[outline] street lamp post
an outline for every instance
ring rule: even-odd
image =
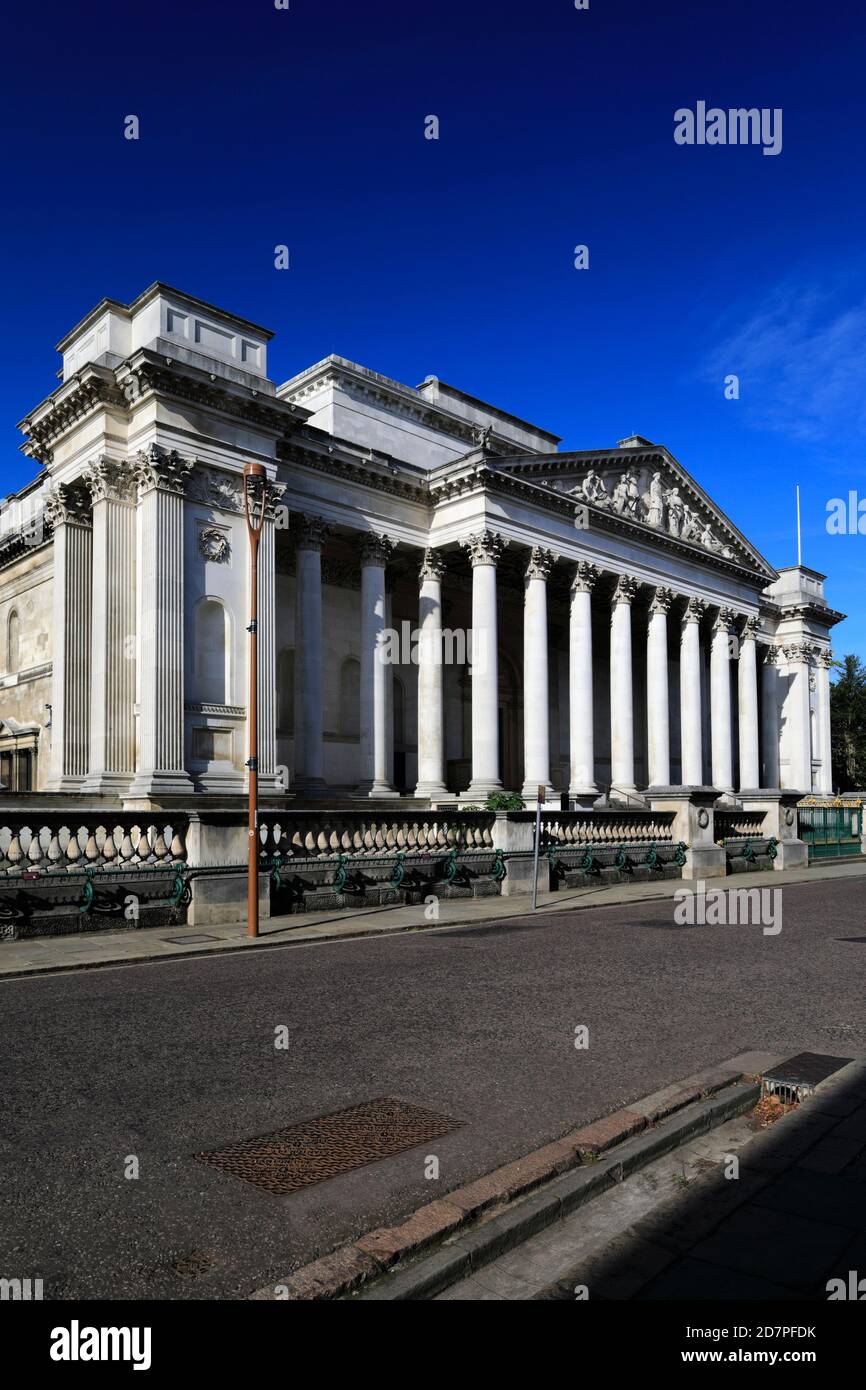
[[[249,772],[248,875],[247,914],[247,936],[257,938],[259,923],[258,869],[259,851],[258,812],[258,770],[257,691],[258,681],[257,652],[258,580],[258,550],[266,503],[266,471],[260,463],[249,462],[243,468],[245,510],[250,550],[250,599],[249,694],[248,714],[249,754],[247,765]]]

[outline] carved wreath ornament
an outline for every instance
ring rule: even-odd
[[[216,563],[227,563],[230,556],[230,541],[228,536],[221,530],[215,527],[202,528],[199,534],[198,543],[200,551],[205,560]]]

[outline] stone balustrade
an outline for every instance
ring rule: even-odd
[[[766,817],[766,811],[720,808],[714,808],[714,833],[717,841],[739,838],[760,838],[765,835],[764,824]]]
[[[65,872],[87,867],[124,870],[144,866],[169,866],[186,859],[187,816],[174,815],[170,824],[163,818],[150,824],[142,815],[115,812],[100,821],[91,816],[84,823],[77,816],[22,813],[6,813],[0,826],[0,876],[12,876],[24,873]]]
[[[370,858],[397,854],[420,855],[446,852],[454,848],[465,851],[493,850],[496,814],[492,812],[454,812],[437,817],[435,813],[415,817],[391,816],[381,812],[316,810],[263,813],[260,817],[260,833],[263,853],[268,856],[278,854],[293,858],[328,858],[343,854]]]
[[[541,852],[555,845],[564,848],[591,845],[610,845],[626,846],[635,843],[673,843],[674,812],[628,810],[624,811],[592,810],[541,814]]]

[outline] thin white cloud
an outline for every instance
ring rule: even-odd
[[[732,373],[740,379],[740,402],[750,425],[781,434],[802,443],[837,449],[866,441],[866,299],[861,284],[853,297],[849,288],[828,292],[787,283],[773,292],[758,308],[730,326],[735,315],[728,313],[728,327],[716,348],[710,353],[703,375],[716,382]]]

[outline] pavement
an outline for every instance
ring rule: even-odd
[[[420,1206],[721,1059],[757,1047],[785,1057],[804,1050],[866,1056],[866,1008],[862,984],[865,936],[862,873],[841,865],[794,882],[782,874],[759,874],[759,885],[782,891],[783,929],[773,936],[752,925],[676,926],[669,893],[594,907],[586,894],[530,917],[525,900],[495,900],[495,917],[301,943],[302,949],[237,948],[183,959],[157,959],[121,969],[71,969],[3,980],[0,1043],[7,1060],[0,1137],[0,1276],[44,1277],[46,1297],[241,1298],[372,1229],[399,1224]],[[199,1162],[195,1155],[381,1096],[399,1097],[462,1122],[444,1137],[280,1197]],[[575,1029],[586,1027],[589,1046],[578,1050]],[[438,1177],[427,1176],[430,1153],[438,1158]],[[274,1046],[283,1029],[289,1046]]]
[[[261,922],[259,938],[246,936],[246,920],[217,925],[133,929],[111,932],[92,932],[0,942],[0,979],[52,971],[73,970],[221,953],[415,931],[433,926],[452,926],[502,921],[525,916],[530,906],[528,895],[440,901],[435,924],[425,918],[423,906],[361,908],[278,917]],[[679,880],[540,892],[536,917],[561,912],[672,899],[683,883]],[[821,862],[805,869],[739,874],[734,878],[708,881],[711,886],[777,888],[788,884],[866,876],[866,857],[863,861]]]

